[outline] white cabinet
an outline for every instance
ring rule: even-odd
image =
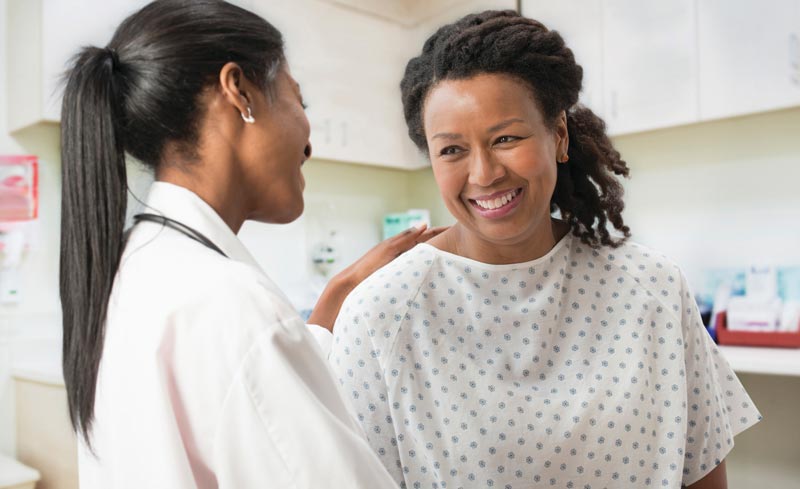
[[[696,15],[694,0],[672,0],[665,2],[644,2],[640,0],[605,0],[603,7],[603,31],[605,112],[610,134],[619,134],[647,130],[693,122],[699,119],[697,100],[697,64],[695,43]]]
[[[301,88],[308,107],[307,113],[312,127],[311,139],[314,156],[318,158],[409,169],[425,167],[427,163],[409,140],[402,110],[399,85],[407,59],[407,45],[411,31],[401,24],[332,3],[318,0],[298,0],[291,2],[277,2],[265,0],[251,0],[250,7],[278,28],[284,35],[290,67]]]
[[[140,0],[105,0],[101,2],[86,0],[8,0],[7,31],[9,51],[7,73],[9,131],[15,131],[39,123],[56,123],[60,120],[61,96],[63,89],[62,80],[70,59],[77,53],[80,47],[89,45],[104,46],[109,42],[117,25],[128,15],[147,2]]]
[[[800,105],[800,0],[737,1],[721,0],[698,0],[698,34],[700,115],[704,119],[713,119]]]
[[[698,121],[697,94],[697,67],[695,43],[696,14],[693,0],[674,0],[667,2],[644,2],[637,0],[570,0],[555,2],[544,0],[521,0],[522,14],[535,19],[560,33],[575,54],[576,60],[584,69],[584,86],[579,100],[606,120],[610,135],[630,133]]]
[[[233,2],[263,16],[284,33],[291,67],[303,90],[312,127],[312,144],[317,158],[409,169],[425,167],[427,163],[408,139],[400,101],[399,84],[407,58],[408,41],[413,38],[413,31],[404,25],[327,2],[316,0],[300,0],[281,2],[269,0],[239,0]],[[8,0],[9,68],[8,72],[9,130],[14,131],[37,124],[60,122],[61,80],[69,59],[84,45],[106,46],[118,24],[128,15],[149,2],[144,0]]]
[[[574,54],[577,62],[583,69],[583,86],[579,101],[602,118],[604,114],[603,85],[603,59],[602,0],[563,0],[556,2],[549,0],[520,0],[521,13],[527,17],[537,20],[552,30],[558,31]]]

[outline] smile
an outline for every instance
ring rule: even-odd
[[[518,188],[501,193],[475,199],[468,199],[471,205],[484,217],[497,218],[505,216],[518,205],[520,196],[522,193],[522,189]]]

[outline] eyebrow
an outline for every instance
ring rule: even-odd
[[[493,133],[499,131],[508,127],[516,123],[524,123],[523,119],[515,118],[510,119],[506,120],[492,126],[486,131],[489,133]],[[438,133],[430,139],[441,139],[454,140],[458,139],[462,137],[462,135],[457,133]]]
[[[442,139],[455,140],[461,138],[461,135],[456,133],[438,133],[432,137],[432,139],[436,139],[438,138]]]
[[[523,119],[515,118],[510,119],[506,120],[495,125],[489,128],[487,132],[492,133],[499,131],[508,127],[516,123],[524,123]]]

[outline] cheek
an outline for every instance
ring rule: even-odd
[[[446,201],[458,200],[467,178],[459,172],[457,168],[453,166],[447,166],[440,164],[434,164],[433,167],[434,178],[442,196]]]
[[[557,173],[556,168],[556,162],[549,157],[546,151],[540,149],[536,150],[526,150],[520,147],[520,150],[510,154],[505,158],[504,165],[512,172],[522,179],[527,181],[532,185],[545,188],[554,187]]]

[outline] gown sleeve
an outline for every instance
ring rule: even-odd
[[[686,412],[687,416],[683,475],[682,484],[691,485],[701,479],[723,461],[734,445],[734,436],[755,424],[762,418],[760,414],[732,369],[703,326],[697,306],[684,276],[682,276],[681,304],[682,308],[681,324],[683,331],[685,371],[687,392]]]
[[[338,379],[344,395],[353,407],[357,418],[363,427],[369,442],[383,464],[400,486],[405,487],[393,415],[385,377],[392,374],[381,362],[391,348],[392,333],[379,319],[386,313],[365,305],[370,301],[361,301],[362,290],[357,289],[345,302],[334,328],[334,338],[329,360],[335,375]]]

